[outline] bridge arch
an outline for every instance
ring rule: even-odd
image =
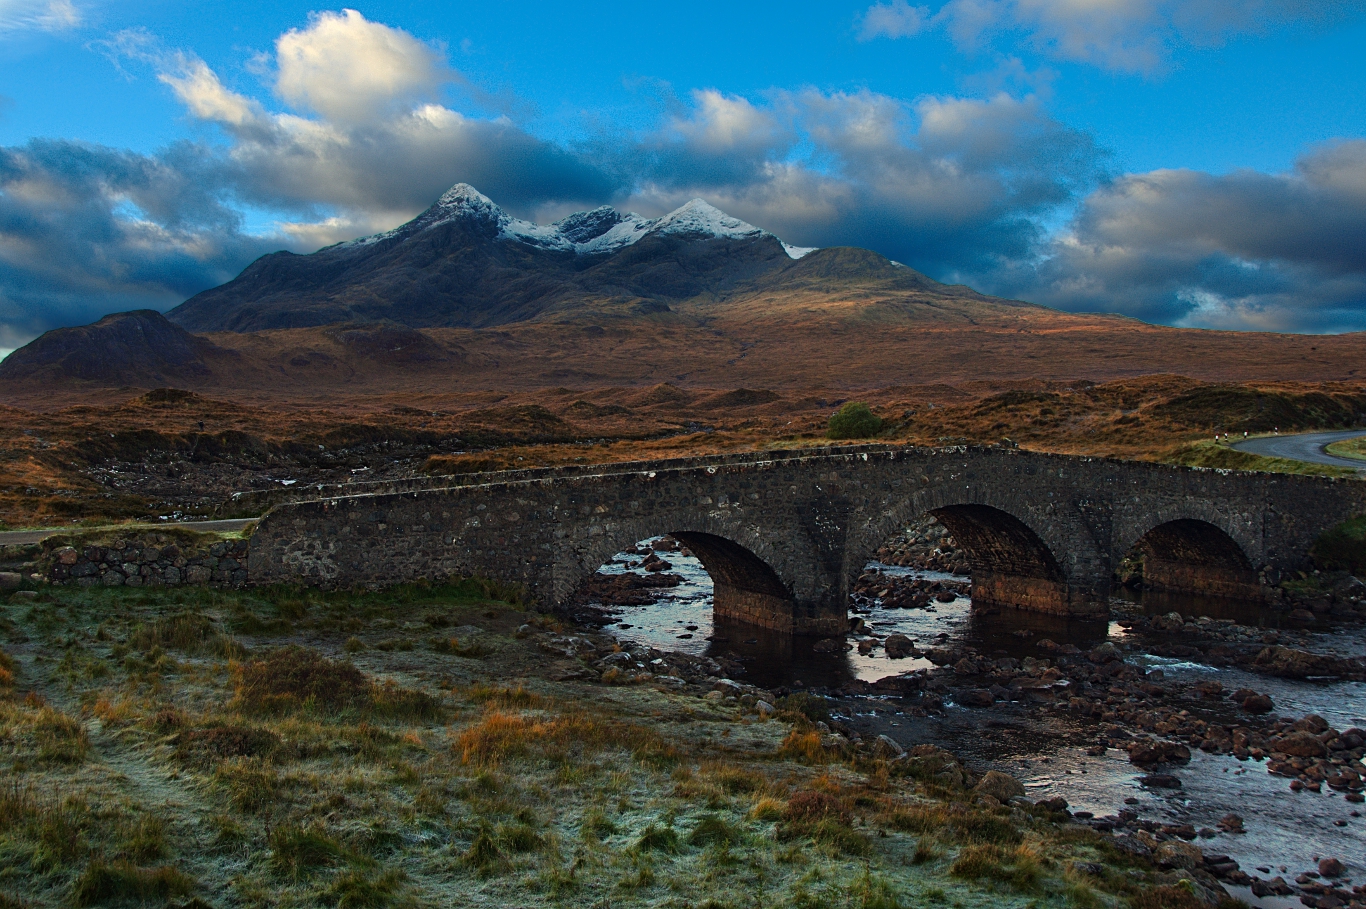
[[[964,486],[926,486],[905,497],[890,497],[858,528],[852,529],[846,569],[847,578],[855,579],[880,545],[921,515],[933,514],[968,554],[972,565],[974,604],[1009,606],[1063,615],[1103,611],[1105,592],[1076,596],[1073,574],[1093,575],[1086,569],[1105,559],[1087,529],[1080,526],[1070,511],[1063,513],[1044,502],[1025,500],[1023,487],[1017,495],[992,495]]]
[[[1143,583],[1146,588],[1160,591],[1255,599],[1263,595],[1255,567],[1237,541],[1223,529],[1208,521],[1180,517],[1152,527],[1137,540],[1130,551],[1136,550],[1143,556]]]
[[[815,559],[803,536],[790,527],[764,528],[719,514],[666,514],[612,522],[586,541],[579,541],[558,561],[555,581],[556,599],[562,603],[615,554],[647,538],[666,535],[689,547],[713,581],[714,614],[721,619],[742,622],[786,633],[839,634],[847,629],[847,613],[843,607],[835,608],[827,586],[813,581],[808,562],[804,573],[802,559]]]

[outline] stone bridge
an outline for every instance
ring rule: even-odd
[[[841,634],[846,627],[848,591],[878,548],[926,512],[946,526],[972,562],[973,601],[1061,615],[1095,615],[1105,612],[1115,567],[1136,546],[1145,556],[1145,584],[1177,591],[1260,597],[1263,580],[1308,567],[1308,549],[1321,530],[1366,511],[1366,482],[1201,469],[990,448],[919,449],[871,446],[834,448],[438,478],[427,488],[383,494],[348,495],[277,506],[262,519],[251,540],[248,569],[252,583],[296,581],[326,586],[377,585],[468,574],[519,584],[543,604],[560,604],[616,553],[654,535],[670,534],[692,549],[714,580],[716,616],[797,634]]]

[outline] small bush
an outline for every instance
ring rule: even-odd
[[[635,847],[641,852],[652,852],[677,853],[679,846],[678,832],[671,827],[652,824],[640,835]]]
[[[719,815],[707,814],[702,816],[688,837],[689,844],[693,846],[706,846],[713,845],[732,846],[738,844],[742,838],[741,831],[727,822]]]
[[[595,810],[585,815],[581,825],[581,833],[585,839],[593,841],[601,840],[606,837],[618,833],[618,826],[600,811]]]
[[[188,731],[177,736],[175,756],[185,762],[203,765],[218,760],[237,758],[267,757],[275,753],[282,743],[278,735],[266,729],[233,725],[217,725]]]
[[[271,852],[271,864],[278,870],[296,878],[315,869],[346,863],[352,856],[339,842],[317,827],[305,827],[295,824],[286,824],[272,830],[269,837]]]
[[[499,842],[508,851],[514,853],[523,853],[539,851],[546,847],[546,839],[528,824],[520,823],[499,828]]]
[[[1036,853],[1027,846],[1022,845],[1011,851],[992,844],[965,846],[950,867],[950,874],[964,879],[985,879],[1007,883],[1020,890],[1029,890],[1037,886],[1041,873],[1041,863]]]
[[[482,874],[492,874],[506,867],[507,861],[494,832],[485,824],[476,835],[469,848],[462,857],[464,864]]]
[[[765,822],[777,821],[781,819],[786,808],[785,803],[770,797],[763,797],[756,802],[749,812],[748,817],[753,820]]]
[[[53,764],[78,764],[84,761],[90,746],[88,735],[83,725],[72,717],[45,706],[32,721],[32,727],[37,739],[39,761]]]
[[[276,711],[298,707],[308,703],[327,710],[336,710],[364,704],[370,687],[363,673],[351,663],[331,660],[310,649],[291,645],[275,651],[264,658],[238,668],[236,693],[239,704],[249,709]]]
[[[327,901],[340,909],[380,909],[389,905],[393,900],[402,878],[400,872],[391,870],[375,877],[359,871],[345,871],[338,875],[326,891]]]
[[[188,895],[195,887],[195,881],[173,867],[142,868],[125,861],[106,862],[98,859],[90,864],[75,882],[72,893],[72,903],[82,907],[111,902],[165,902],[171,899]]]
[[[545,699],[519,685],[514,688],[491,686],[480,683],[472,686],[465,692],[465,697],[470,701],[477,704],[494,706],[506,709],[514,708],[534,709],[546,706]]]
[[[826,434],[827,438],[834,440],[868,438],[876,435],[882,429],[883,421],[871,411],[867,404],[856,402],[848,402],[841,407],[839,411],[830,418]]]
[[[779,747],[779,754],[786,758],[816,764],[829,762],[835,755],[823,746],[821,733],[815,730],[802,731],[794,728],[786,737]]]
[[[673,749],[661,741],[656,733],[629,724],[596,720],[580,714],[551,717],[530,717],[494,709],[489,711],[477,722],[461,731],[455,744],[466,764],[495,765],[508,758],[533,752],[546,756],[564,755],[572,751],[589,752],[615,747],[630,750],[637,761],[656,764],[673,760]]]
[[[817,821],[832,818],[847,826],[851,822],[852,818],[848,808],[842,801],[829,793],[818,791],[804,791],[793,796],[789,801],[783,814],[783,820],[787,823],[795,825],[807,825]]]
[[[441,700],[424,692],[401,687],[389,680],[381,684],[372,685],[370,689],[370,705],[375,715],[388,718],[412,720],[434,720],[439,718],[445,713]]]
[[[1178,886],[1161,886],[1141,891],[1130,898],[1130,909],[1200,909],[1206,905],[1189,888]]]
[[[142,864],[167,857],[169,850],[165,832],[165,822],[155,815],[142,814],[135,819],[127,818],[120,824],[118,834],[119,838],[118,857],[134,863]]]

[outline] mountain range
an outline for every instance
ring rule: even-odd
[[[50,331],[0,362],[0,402],[53,408],[99,389],[135,390],[165,386],[275,400],[328,402],[351,396],[480,394],[559,387],[638,386],[666,382],[718,388],[840,389],[1052,379],[1106,379],[1166,372],[1206,379],[1353,381],[1366,349],[1366,335],[1318,337],[1171,329],[1116,316],[1064,313],[1038,305],[989,297],[964,286],[942,284],[872,251],[849,247],[797,248],[698,199],[654,220],[602,206],[544,226],[513,217],[469,185],[458,183],[418,217],[395,229],[300,255],[282,251],[263,256],[226,284],[197,294],[164,315],[148,310],[111,315],[91,325]]]
[[[846,251],[797,248],[696,198],[661,218],[650,219],[604,206],[544,226],[514,218],[468,184],[457,184],[417,218],[391,231],[330,246],[306,256],[281,251],[259,258],[231,282],[198,294],[166,314],[170,320],[192,332],[253,331],[384,320],[414,328],[451,327],[485,328],[513,323],[594,313],[640,316],[668,312],[677,304],[715,305],[781,285],[792,289],[871,280],[886,285],[885,290],[978,296],[963,288],[949,289],[908,268],[866,251],[851,261]]]

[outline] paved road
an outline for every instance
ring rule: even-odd
[[[258,519],[233,519],[154,524],[128,525],[115,525],[105,528],[85,528],[73,526],[19,531],[0,531],[0,545],[21,545],[37,543],[53,535],[92,530],[111,530],[125,528],[129,530],[152,530],[170,528],[198,531],[238,532]]]
[[[1366,471],[1366,461],[1362,461],[1339,457],[1327,453],[1324,448],[1329,444],[1346,439],[1366,436],[1366,431],[1358,430],[1289,434],[1251,439],[1232,443],[1232,447],[1253,454],[1290,459],[1319,464],[1354,468]]]

